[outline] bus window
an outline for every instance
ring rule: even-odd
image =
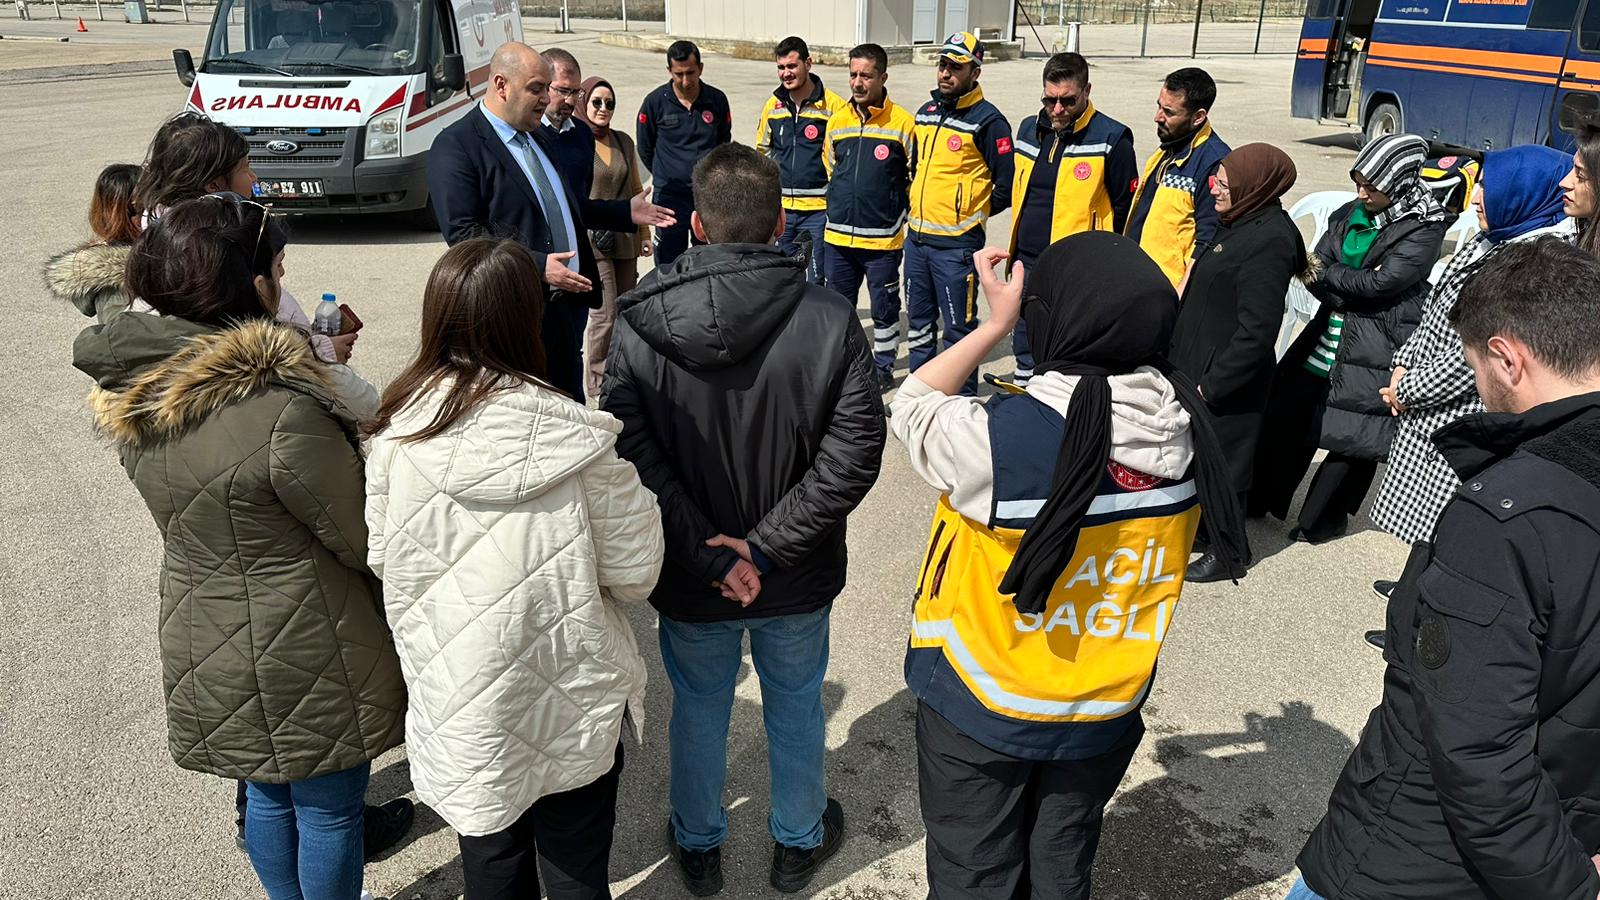
[[[1594,0],[1586,5],[1582,18],[1579,31],[1579,45],[1581,49],[1592,52],[1600,51],[1600,0]]]
[[[1306,19],[1326,19],[1332,16],[1337,6],[1338,0],[1308,0]]]
[[[1577,11],[1578,0],[1534,0],[1526,27],[1530,29],[1567,30],[1571,28]]]

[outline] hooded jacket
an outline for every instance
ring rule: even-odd
[[[1198,518],[1190,420],[1170,382],[1152,367],[1108,378],[1111,394],[1111,458],[1083,523],[1076,549],[1041,613],[1023,614],[996,588],[1048,494],[1065,417],[1080,378],[1051,372],[1033,378],[1023,396],[999,395],[986,401],[938,393],[912,375],[894,399],[891,426],[908,451],[915,472],[942,494],[917,586],[912,631],[904,669],[909,689],[967,736],[1000,753],[1029,760],[1087,759],[1138,741],[1144,732],[1140,710],[1153,681],[1156,660],[1175,611]]]
[[[103,324],[129,307],[130,301],[123,288],[124,273],[131,250],[129,245],[94,243],[55,256],[48,261],[44,270],[46,285],[56,297],[71,302],[84,316],[93,317]]]
[[[643,601],[659,575],[663,545],[660,512],[632,466],[614,453],[620,423],[541,386],[526,384],[494,395],[441,435],[412,443],[400,439],[433,421],[446,387],[416,397],[369,446],[366,513],[371,567],[384,581],[384,599],[408,687],[407,750],[417,794],[462,835],[502,832],[543,796],[587,785],[611,769],[626,710],[640,716],[647,671],[618,601]]]
[[[272,322],[254,321],[221,330],[162,315],[123,315],[83,331],[75,343],[75,365],[99,383],[90,397],[96,427],[114,445],[163,536],[160,641],[171,755],[184,768],[232,778],[271,783],[295,782],[352,768],[400,744],[406,698],[399,665],[379,601],[378,585],[367,566],[361,463],[355,441],[355,418],[338,401],[303,335]]]
[[[619,298],[619,315],[600,406],[623,421],[618,452],[634,464],[661,506],[667,548],[665,566],[650,602],[664,615],[679,621],[712,621],[810,612],[830,604],[843,588],[846,570],[846,518],[877,479],[885,437],[883,410],[862,328],[852,303],[830,290],[806,283],[802,263],[767,244],[714,244],[691,249],[669,266],[649,272],[637,289]],[[731,550],[704,546],[718,533],[749,540],[763,574],[761,595],[748,609],[724,599],[710,582],[724,578],[738,559]]]
[[[1522,415],[1478,413],[1439,430],[1433,440],[1464,481],[1439,520],[1433,545],[1419,541],[1389,603],[1382,696],[1333,789],[1327,811],[1296,860],[1309,887],[1329,900],[1593,900],[1600,886],[1591,856],[1600,850],[1600,776],[1594,764],[1600,719],[1600,394],[1586,394],[1534,407]]]

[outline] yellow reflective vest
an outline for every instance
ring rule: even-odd
[[[1172,626],[1200,513],[1193,479],[1163,480],[1110,463],[1081,529],[1075,551],[1041,614],[1022,614],[997,588],[1033,518],[1044,505],[1062,425],[1060,416],[1032,398],[1016,396],[989,402],[991,445],[1019,448],[1017,453],[996,454],[993,508],[989,522],[977,522],[958,513],[944,496],[939,500],[915,589],[913,620],[905,668],[910,690],[969,737],[986,746],[1025,759],[1075,759],[1105,753],[1137,737],[1160,650]]]
[[[977,85],[967,94],[949,101],[937,92],[914,113],[917,166],[911,189],[909,227],[912,241],[938,248],[979,248],[985,244],[985,226],[989,217],[1010,207],[1014,171],[1012,137],[1009,123],[995,106],[984,99],[982,89]]]
[[[1176,288],[1181,282],[1191,259],[1211,241],[1219,224],[1209,183],[1218,166],[1232,148],[1215,135],[1208,121],[1186,144],[1176,150],[1160,149],[1148,159],[1135,196],[1125,235],[1137,241],[1168,276]]]
[[[909,206],[909,187],[915,164],[914,122],[910,112],[886,97],[881,107],[872,107],[865,119],[849,101],[828,122],[824,159],[829,171],[825,241],[831,245],[874,250],[902,249]]]
[[[1094,230],[1119,231],[1129,209],[1138,178],[1129,128],[1097,111],[1091,103],[1067,131],[1057,135],[1050,127],[1049,117],[1041,114],[1024,119],[1015,137],[1016,162],[1012,194],[1013,212],[1008,248],[1015,258],[1024,217],[1046,216],[1037,222],[1041,239],[1048,221],[1048,237],[1045,246],[1073,234]],[[1035,210],[1030,202],[1037,194],[1030,182],[1034,177],[1049,178],[1050,208]]]

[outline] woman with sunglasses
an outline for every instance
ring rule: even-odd
[[[90,401],[98,431],[113,444],[164,538],[159,641],[167,703],[169,750],[180,767],[247,782],[245,835],[248,854],[270,900],[356,900],[361,893],[365,794],[372,759],[402,742],[406,693],[396,652],[382,612],[378,584],[368,567],[362,467],[355,418],[335,397],[327,373],[302,334],[275,321],[287,234],[259,205],[213,195],[176,204],[139,236],[127,265],[126,289],[151,307],[155,315],[125,314],[85,330],[74,343],[75,366],[97,380]]]
[[[591,230],[589,234],[599,268],[602,284],[602,307],[591,311],[584,342],[586,396],[599,397],[616,314],[617,298],[637,284],[639,256],[651,256],[652,250],[647,227],[641,226],[636,231],[624,232]],[[582,85],[577,117],[592,130],[595,140],[594,175],[590,199],[628,199],[642,192],[640,169],[633,139],[623,131],[611,128],[618,102],[612,84],[602,78],[590,76]]]
[[[118,163],[105,167],[97,178],[91,201],[89,220],[94,239],[74,249],[53,257],[46,265],[44,274],[47,285],[56,297],[70,302],[84,315],[104,323],[127,309],[131,303],[123,287],[123,273],[131,246],[141,230],[141,216],[133,201],[133,192],[140,173],[139,165]]]

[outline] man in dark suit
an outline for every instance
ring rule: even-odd
[[[552,81],[549,88],[549,102],[541,118],[544,146],[549,148],[559,172],[579,198],[589,197],[592,188],[595,153],[595,141],[592,130],[574,116],[577,106],[582,102],[581,91],[583,80],[580,64],[572,54],[561,48],[549,48],[541,54],[552,69]]]
[[[511,234],[531,250],[543,269],[547,300],[542,329],[550,383],[580,400],[584,399],[581,345],[589,309],[599,307],[598,269],[587,236],[587,222],[605,230],[632,231],[637,225],[668,226],[676,222],[669,209],[652,205],[644,192],[628,201],[595,201],[579,195],[561,176],[540,128],[553,75],[549,64],[528,45],[513,42],[502,45],[492,57],[490,81],[481,106],[439,134],[428,156],[428,183],[441,228],[448,244],[484,234]]]

